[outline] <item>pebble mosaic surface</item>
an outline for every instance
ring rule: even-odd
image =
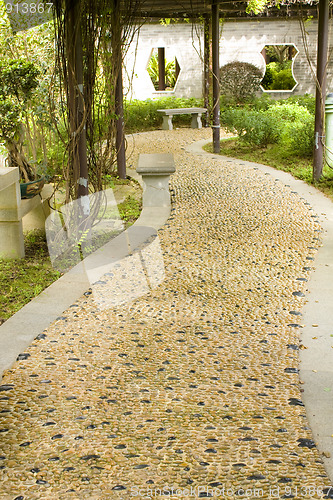
[[[187,144],[210,136],[210,130],[181,129],[136,135],[130,142],[133,165],[139,152],[173,152],[177,170],[171,181],[173,205],[170,218],[157,235],[163,252],[165,279],[161,285],[130,303],[100,309],[90,289],[44,332],[40,335],[4,376],[0,388],[0,454],[1,500],[66,499],[95,500],[142,498],[295,498],[300,499],[333,498],[333,493],[307,423],[298,374],[299,329],[302,323],[301,308],[306,298],[307,282],[314,255],[320,243],[320,228],[311,207],[289,188],[273,178],[245,165],[186,153]]]

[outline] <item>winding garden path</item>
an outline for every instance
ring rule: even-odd
[[[0,396],[0,455],[1,499],[72,499],[189,498],[325,498],[320,489],[331,486],[310,432],[301,398],[298,372],[299,324],[310,269],[309,262],[319,245],[320,231],[310,208],[288,187],[261,172],[244,165],[191,154],[186,150],[188,143],[209,137],[210,131],[181,129],[136,135],[129,143],[133,164],[139,152],[173,152],[177,170],[171,180],[173,206],[170,218],[158,233],[164,259],[165,277],[162,285],[130,303],[100,310],[90,290],[80,298],[31,345],[2,380]]]

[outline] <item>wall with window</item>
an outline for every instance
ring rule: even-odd
[[[201,26],[193,26],[187,23],[164,25],[147,23],[143,26],[131,45],[125,61],[127,72],[125,78],[125,83],[129,97],[144,99],[168,95],[179,97],[202,97],[203,89],[203,32]],[[266,45],[294,45],[298,54],[293,56],[292,71],[297,84],[291,91],[269,91],[270,94],[279,97],[309,93],[315,94],[315,81],[307,59],[311,60],[314,71],[316,66],[317,38],[317,21],[313,20],[306,23],[307,40],[305,45],[299,20],[263,20],[249,20],[225,21],[221,30],[220,47],[220,66],[235,60],[253,63],[265,73],[266,64],[262,51]],[[164,46],[167,60],[177,58],[180,70],[176,84],[172,90],[156,91],[147,70],[153,49]],[[328,66],[327,87],[328,91],[333,91],[333,59]],[[333,34],[329,34],[329,49],[333,47]]]

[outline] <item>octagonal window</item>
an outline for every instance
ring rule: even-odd
[[[148,64],[147,70],[156,91],[173,91],[178,79],[180,71],[180,67],[177,58],[168,54],[165,47],[153,48]]]
[[[267,92],[278,91],[291,91],[296,87],[297,83],[293,74],[293,64],[298,52],[297,47],[293,44],[266,44],[261,53],[266,63],[266,70],[261,85],[262,90]]]

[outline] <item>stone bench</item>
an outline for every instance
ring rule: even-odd
[[[202,114],[207,112],[207,108],[192,107],[194,108],[186,108],[164,109],[160,109],[156,111],[163,116],[163,120],[162,129],[165,130],[173,130],[172,119],[174,115],[185,114],[192,114],[191,128],[202,128],[202,124],[201,120]]]
[[[155,154],[140,154],[138,163],[137,172],[142,176],[143,184],[143,207],[170,207],[169,176],[175,172],[175,167],[173,155],[168,153],[165,154],[157,153]]]
[[[25,256],[23,231],[23,219],[28,213],[31,214],[34,220],[34,227],[42,227],[46,217],[49,208],[39,195],[29,199],[22,200],[21,197],[19,181],[19,169],[15,167],[0,168],[0,258],[22,258]],[[51,193],[46,193],[48,186],[43,189],[42,196],[46,196]]]

